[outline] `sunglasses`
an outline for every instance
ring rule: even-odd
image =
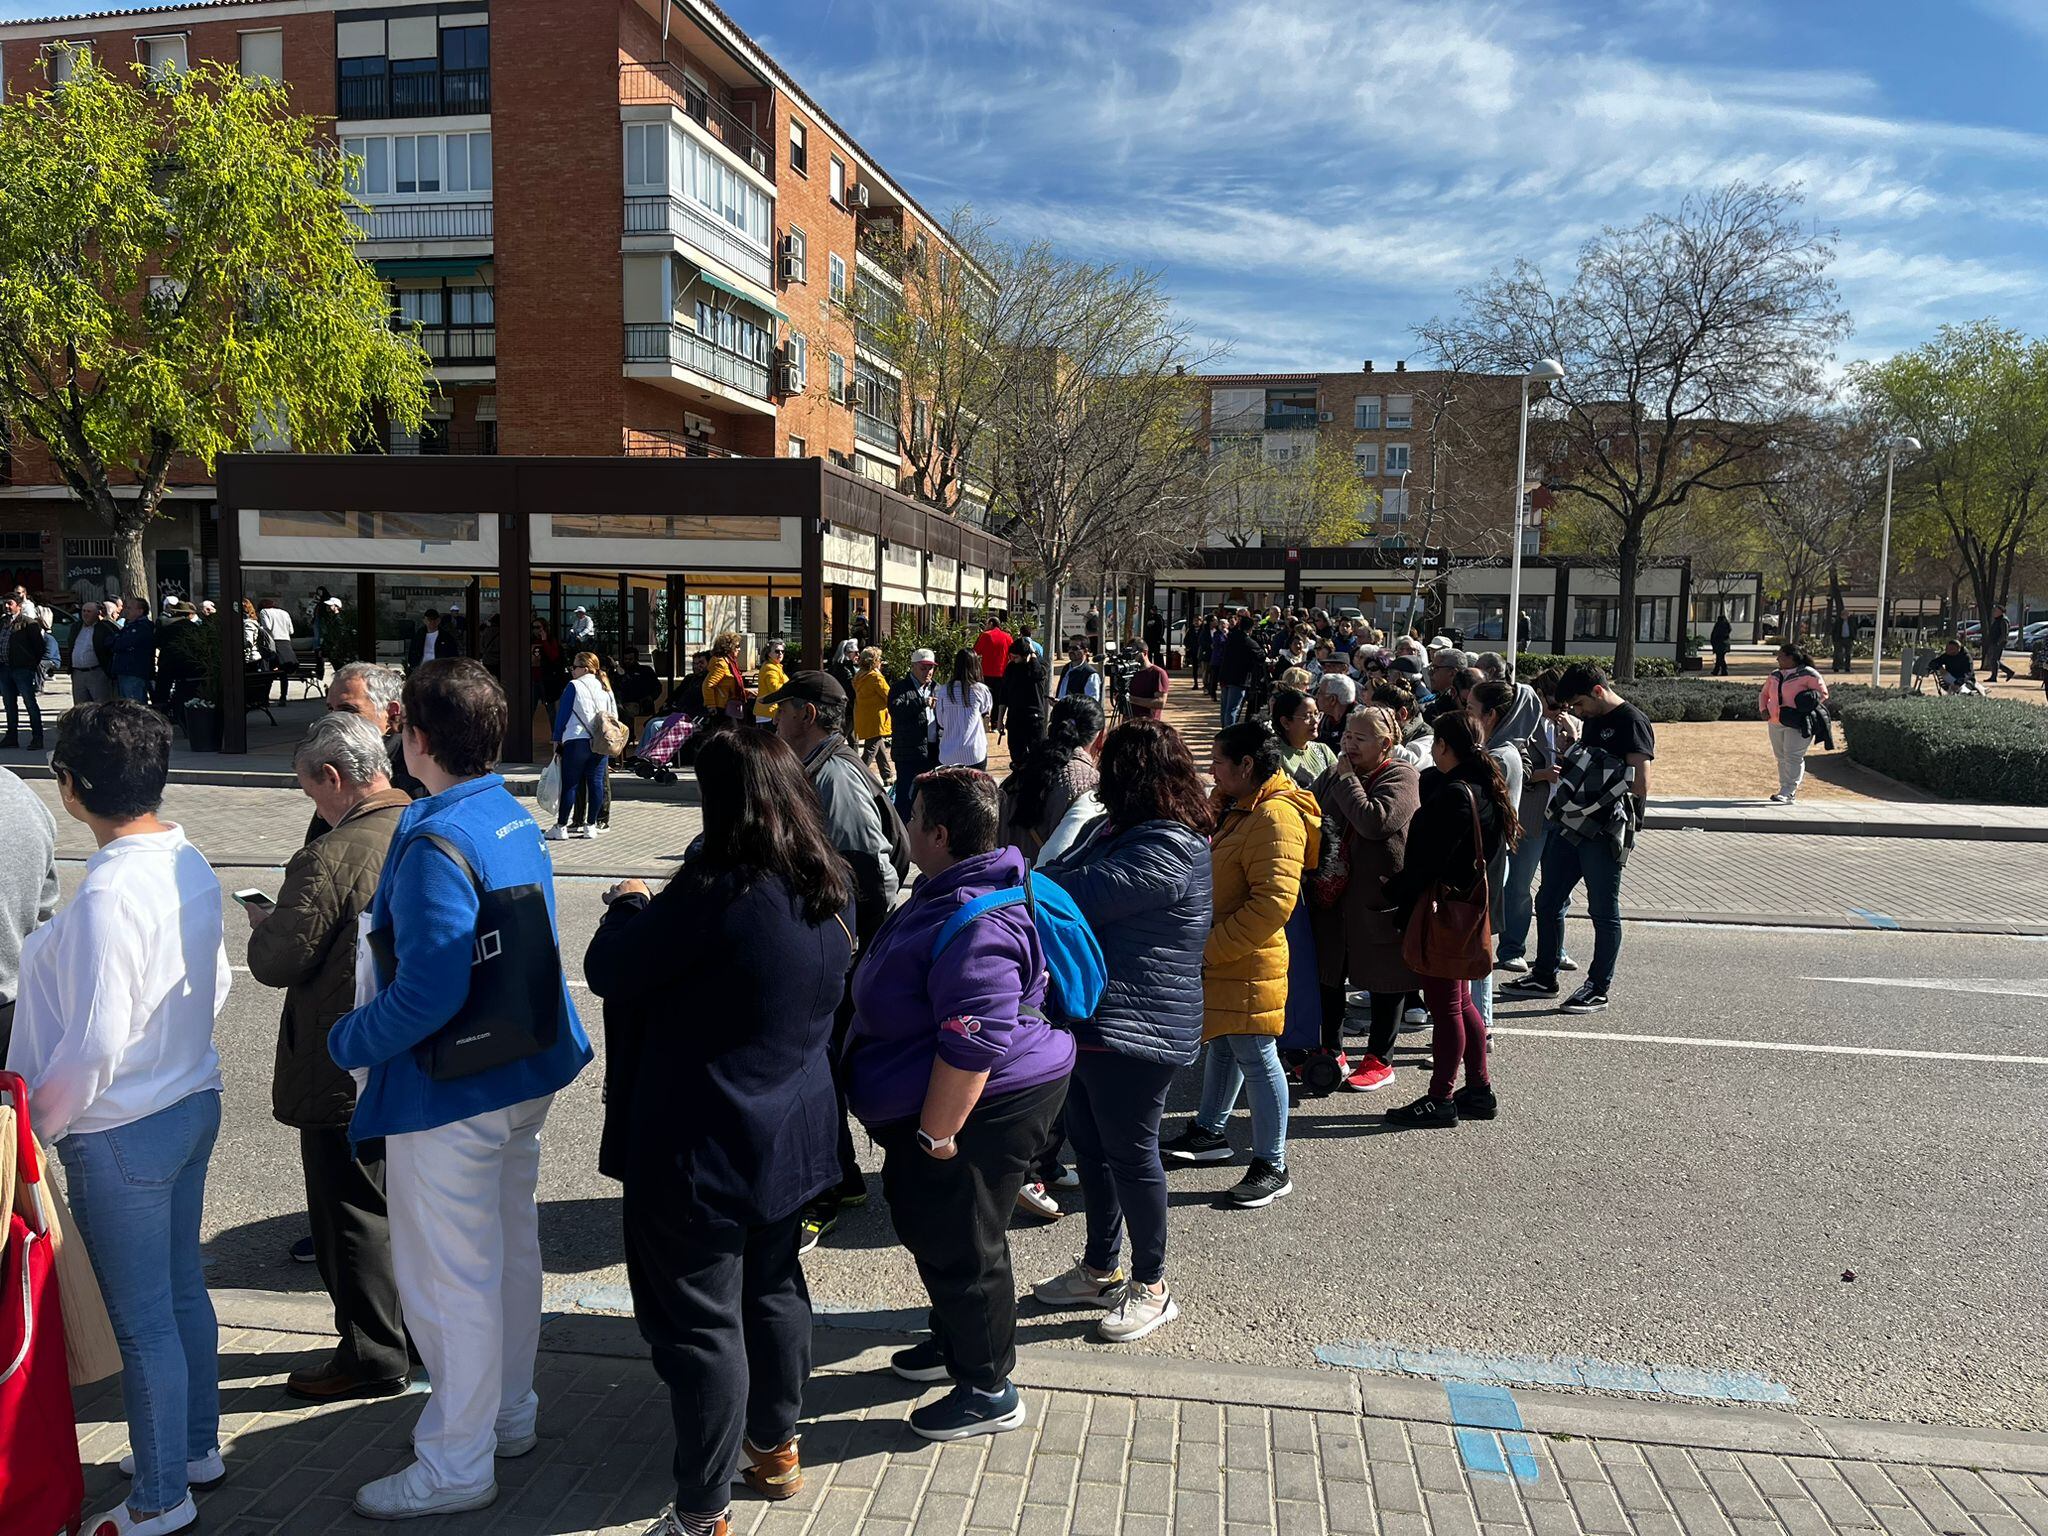
[[[94,788],[92,781],[69,766],[60,761],[54,752],[48,757],[48,765],[53,775],[62,775],[70,779],[78,788],[89,791]]]

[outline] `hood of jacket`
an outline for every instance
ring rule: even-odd
[[[1302,815],[1307,831],[1307,845],[1304,863],[1311,870],[1318,863],[1322,820],[1321,805],[1311,789],[1298,785],[1283,769],[1268,780],[1248,799],[1239,800],[1219,799],[1219,810],[1226,813],[1232,809],[1255,811],[1273,800],[1289,804]]]
[[[1533,736],[1542,719],[1542,703],[1535,690],[1525,683],[1516,683],[1514,699],[1507,714],[1485,744],[1490,750],[1525,742]]]

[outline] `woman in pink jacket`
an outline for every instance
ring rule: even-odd
[[[1779,792],[1769,797],[1773,803],[1791,804],[1803,780],[1805,757],[1811,741],[1807,727],[1808,718],[1815,705],[1824,705],[1828,698],[1827,685],[1806,654],[1788,643],[1777,651],[1777,668],[1766,679],[1759,696],[1759,712],[1766,721],[1771,745],[1778,766]]]

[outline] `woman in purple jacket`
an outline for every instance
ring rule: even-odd
[[[911,1412],[910,1426],[927,1439],[948,1440],[1020,1427],[1027,1415],[1010,1377],[1014,1367],[1015,1296],[1006,1230],[1018,1195],[1065,1099],[1075,1040],[1045,1020],[1046,963],[1032,919],[1022,904],[995,908],[966,925],[936,954],[936,941],[949,916],[982,894],[1020,885],[1029,867],[1018,849],[997,846],[998,796],[994,780],[978,770],[955,767],[920,775],[908,832],[911,854],[925,876],[877,933],[853,978],[855,1015],[842,1056],[849,1106],[884,1152],[883,1185],[898,1236],[915,1260],[931,1302],[931,1338],[894,1355],[891,1368],[911,1382],[953,1381],[952,1392]]]

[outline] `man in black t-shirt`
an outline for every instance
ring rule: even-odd
[[[1614,691],[1605,673],[1595,667],[1578,664],[1566,669],[1557,682],[1558,703],[1585,722],[1581,740],[1567,756],[1566,779],[1551,807],[1552,833],[1543,850],[1537,906],[1538,953],[1528,974],[1504,985],[1502,995],[1556,997],[1563,947],[1564,915],[1574,889],[1584,880],[1596,944],[1583,984],[1562,1004],[1565,1014],[1589,1014],[1605,1009],[1621,946],[1620,887],[1627,848],[1643,818],[1655,748],[1653,727],[1645,714]],[[1565,804],[1565,784],[1584,799]]]

